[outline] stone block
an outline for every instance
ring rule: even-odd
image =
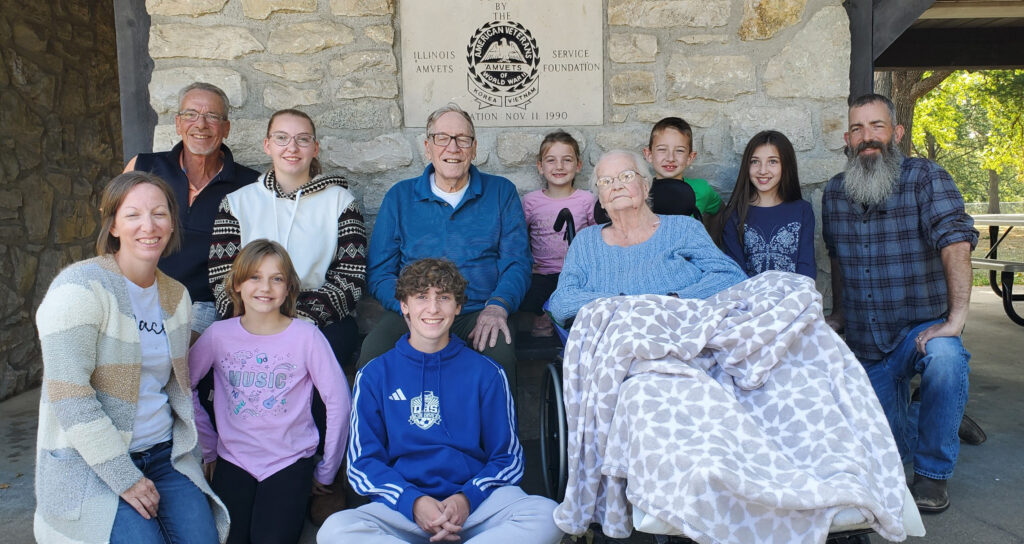
[[[11,259],[13,276],[15,280],[15,287],[17,292],[20,297],[27,298],[36,282],[36,278],[38,267],[38,258],[30,253],[17,246],[12,246],[11,251]]]
[[[24,219],[24,224],[29,241],[36,242],[46,241],[50,228],[51,217],[53,209],[54,191],[47,185],[40,183],[32,183],[33,187],[30,193],[32,198],[25,200],[23,209]]]
[[[844,149],[846,145],[844,135],[848,127],[848,109],[845,103],[841,101],[836,101],[836,103],[822,109],[821,114],[822,130],[823,142],[825,149],[832,151],[840,151]]]
[[[647,34],[612,34],[607,43],[609,57],[613,62],[622,63],[646,63],[655,61],[658,50],[657,38],[653,35]]]
[[[21,22],[13,24],[13,30],[14,44],[23,49],[30,52],[42,52],[46,50],[47,43],[47,39],[45,35],[45,29],[38,29]]]
[[[397,74],[397,62],[394,55],[390,50],[384,51],[376,51],[370,50],[348,54],[338,59],[331,60],[329,64],[330,73],[334,76],[346,76],[358,72],[380,72],[392,74]]]
[[[591,164],[595,164],[600,155],[610,150],[619,149],[640,152],[648,142],[649,132],[649,127],[635,127],[631,128],[621,127],[616,127],[609,130],[603,130],[596,135],[595,141],[597,145],[591,150],[592,160]]]
[[[97,227],[96,214],[92,204],[88,202],[63,200],[57,204],[56,242],[60,244],[75,242],[93,236]]]
[[[245,81],[239,72],[230,69],[217,67],[200,67],[196,66],[154,70],[148,87],[151,105],[158,114],[171,113],[175,112],[179,109],[178,95],[180,90],[192,83],[197,81],[213,84],[221,88],[227,95],[231,106],[237,108],[243,106],[247,95]]]
[[[268,18],[271,13],[282,12],[312,12],[316,10],[317,4],[317,0],[242,0],[242,9],[246,17],[263,20]]]
[[[543,136],[540,134],[517,131],[501,132],[497,138],[496,152],[499,159],[504,167],[529,165],[536,164],[536,158]]]
[[[5,220],[17,220],[19,216],[19,211],[23,204],[22,193],[6,189],[0,193],[0,221]]]
[[[635,119],[645,123],[654,124],[666,117],[679,117],[683,119],[694,128],[703,128],[712,126],[720,117],[720,106],[716,104],[698,100],[689,101],[685,100],[679,100],[666,105],[658,105],[636,109]]]
[[[813,149],[818,139],[812,123],[812,117],[804,107],[751,107],[739,109],[731,115],[731,132],[733,136],[733,149],[737,154],[741,154],[750,138],[758,132],[771,129],[777,130],[785,134],[797,151],[805,151]]]
[[[223,60],[234,59],[255,52],[263,51],[264,47],[247,29],[230,26],[202,26],[191,24],[158,24],[150,27],[149,55],[155,59],[168,58],[190,58]]]
[[[260,172],[266,171],[264,166],[269,165],[270,159],[263,150],[263,141],[266,135],[267,123],[269,115],[256,119],[236,119],[232,121],[230,136],[224,142],[230,147],[236,161],[240,163],[255,169]]]
[[[653,103],[656,97],[656,87],[654,73],[645,71],[628,71],[614,75],[610,82],[610,93],[613,104],[630,104]]]
[[[799,170],[801,185],[815,185],[827,182],[830,178],[844,170],[847,161],[844,155],[840,153],[835,153],[826,158],[820,158],[806,159],[798,157]],[[820,197],[818,201],[820,204]]]
[[[322,143],[325,150],[327,162],[357,174],[379,174],[410,165],[413,159],[413,150],[407,138],[401,133],[393,133],[379,136],[368,141],[364,141],[330,138],[325,138]]]
[[[335,95],[336,99],[351,99],[371,97],[376,98],[398,98],[398,85],[397,78],[390,74],[368,74],[348,77],[342,80]]]
[[[394,0],[331,0],[331,10],[333,15],[357,17],[387,15],[394,13]]]
[[[728,22],[731,9],[731,0],[608,0],[608,24],[614,26],[628,26],[646,28],[694,27],[701,28],[709,28],[725,26]]]
[[[47,183],[55,190],[56,194],[61,194],[63,195],[70,194],[72,189],[72,179],[69,175],[54,173],[48,173],[46,176]]]
[[[349,44],[354,40],[353,31],[345,25],[328,21],[317,20],[293,24],[277,28],[271,31],[267,46],[269,52],[276,54],[309,54],[329,48]]]
[[[687,35],[678,37],[677,41],[692,45],[703,45],[713,43],[725,44],[729,42],[731,37],[727,34],[698,34],[696,35]]]
[[[202,15],[221,12],[228,0],[146,0],[145,4],[147,12],[151,15],[176,16],[185,16],[198,17]]]
[[[365,27],[364,34],[369,38],[375,42],[390,45],[392,45],[394,41],[394,28],[390,25],[373,25]]]
[[[319,89],[305,89],[273,83],[268,83],[264,89],[263,94],[264,105],[271,110],[276,110],[308,105],[316,104],[320,102],[320,94]]]
[[[849,92],[850,43],[849,20],[844,8],[837,6],[823,8],[814,14],[807,23],[783,49],[778,55],[773,56],[766,66],[763,77],[763,86],[768,96],[792,98],[846,98]]]
[[[739,33],[740,39],[745,41],[769,39],[781,30],[800,21],[807,0],[745,0],[743,19],[740,26]]]
[[[320,80],[322,76],[322,70],[318,63],[294,61],[282,62],[266,61],[268,62],[255,62],[251,65],[257,70],[292,82],[299,83]]]
[[[752,93],[756,88],[756,73],[755,66],[751,58],[746,56],[695,56],[678,53],[672,55],[666,70],[669,86],[667,99],[671,100],[679,98],[701,98],[722,102],[733,101],[738,95]]]
[[[322,117],[324,125],[331,128],[354,129],[388,129],[401,126],[402,118],[401,113],[396,102],[392,100],[365,98],[366,99],[346,100],[331,104],[329,110]]]

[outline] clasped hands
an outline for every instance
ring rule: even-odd
[[[426,495],[417,498],[413,506],[413,513],[414,519],[418,526],[430,535],[430,542],[450,541],[457,541],[461,540],[459,533],[469,514],[470,508],[468,500],[464,494],[458,492],[441,501]]]

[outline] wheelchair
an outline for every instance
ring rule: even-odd
[[[539,409],[540,439],[540,457],[545,495],[556,502],[563,502],[565,494],[568,476],[568,428],[563,390],[561,354],[546,365],[543,374],[543,383]],[[871,528],[857,528],[830,533],[826,541],[827,544],[870,544],[868,535],[874,532]],[[562,209],[555,224],[555,231],[565,230],[565,238],[570,244],[575,234],[573,218],[568,209]],[[662,544],[671,543],[694,543],[684,536],[650,535],[652,543]],[[595,525],[592,529],[594,544],[612,544],[620,541],[604,536]],[[568,337],[568,330],[555,323],[555,332],[564,347]]]

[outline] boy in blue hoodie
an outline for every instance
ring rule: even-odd
[[[526,495],[517,485],[523,474],[523,452],[517,437],[516,411],[506,375],[499,364],[473,350],[449,330],[465,299],[466,282],[451,261],[424,258],[407,266],[398,278],[395,295],[410,331],[392,349],[362,367],[355,380],[348,459],[348,480],[357,492],[371,497],[371,504],[333,514],[316,535],[318,544],[462,541],[517,544],[530,543],[557,543],[562,535],[551,517],[556,504],[543,497]]]

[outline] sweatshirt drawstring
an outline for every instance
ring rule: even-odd
[[[300,199],[302,195],[302,187],[296,193],[292,212],[287,230],[284,236],[282,245],[288,248],[288,243],[291,231],[296,219]],[[276,212],[275,217],[276,219]]]

